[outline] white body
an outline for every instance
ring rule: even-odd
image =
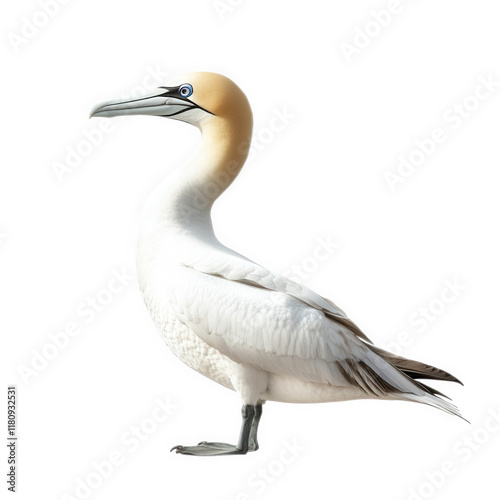
[[[214,381],[238,392],[244,405],[267,400],[297,403],[329,402],[366,398],[403,399],[427,403],[455,413],[453,405],[427,393],[406,376],[371,350],[353,331],[335,320],[348,320],[343,312],[331,302],[304,287],[270,271],[222,245],[214,235],[210,215],[211,203],[199,203],[201,186],[196,183],[196,176],[206,158],[205,154],[198,154],[187,165],[170,176],[157,188],[148,201],[142,216],[138,247],[138,269],[141,289],[147,306],[164,340],[176,356],[189,366]],[[380,380],[386,381],[398,394],[388,393],[380,389]]]
[[[171,86],[161,87],[146,96],[126,101],[111,101],[95,106],[92,116],[109,116],[142,114],[166,116],[193,124],[202,131],[202,142],[197,154],[184,166],[160,184],[147,201],[142,217],[138,246],[138,268],[141,288],[147,306],[167,345],[187,365],[220,384],[237,391],[246,406],[267,400],[309,403],[365,398],[402,399],[426,403],[458,415],[455,407],[437,396],[437,392],[412,378],[433,378],[457,381],[452,375],[433,367],[394,356],[375,347],[335,304],[306,288],[264,268],[222,245],[214,235],[210,214],[213,203],[238,174],[246,159],[252,135],[252,113],[246,96],[230,79],[213,73],[195,73],[183,76]]]
[[[279,369],[277,360],[271,352],[255,350],[253,360],[236,361],[221,352],[230,340],[242,335],[256,336],[260,332],[282,338],[284,344],[291,335],[290,331],[303,322],[301,334],[308,335],[307,329],[325,329],[330,321],[320,312],[287,295],[206,274],[190,267],[199,264],[207,272],[216,272],[222,267],[231,272],[248,274],[259,267],[220,244],[210,232],[188,233],[167,218],[158,219],[152,223],[149,219],[150,213],[146,210],[143,225],[149,230],[141,232],[138,248],[138,268],[140,283],[145,302],[161,335],[172,352],[187,365],[216,382],[239,393],[245,404],[255,404],[259,400],[268,400],[297,403],[335,401],[366,397],[366,393],[359,388],[339,382],[336,386],[308,381],[294,376],[284,367]],[[213,338],[210,346],[204,339],[207,335]],[[265,369],[262,365],[274,366],[278,369]],[[285,358],[282,364],[286,365],[290,360]]]

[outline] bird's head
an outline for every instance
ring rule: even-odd
[[[112,117],[122,115],[151,115],[171,118],[190,123],[203,130],[206,125],[228,120],[236,125],[251,125],[252,116],[249,104],[245,95],[237,85],[228,78],[219,74],[207,72],[198,72],[183,75],[170,81],[164,86],[158,88],[140,97],[103,102],[92,109],[90,117]]]

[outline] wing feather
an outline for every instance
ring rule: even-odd
[[[366,336],[338,306],[307,288],[267,269],[226,248],[201,245],[195,254],[190,252],[182,258],[180,263],[185,275],[179,276],[173,288],[175,313],[203,340],[234,361],[272,373],[290,375],[303,380],[338,386],[354,385],[372,396],[383,397],[396,394],[398,398],[426,403],[458,416],[459,412],[454,406],[438,397],[440,393],[413,378],[434,378],[458,381],[448,373],[430,366],[401,358],[376,348]]]
[[[199,270],[189,266],[183,280],[176,280],[176,301],[177,313],[199,337],[234,361],[272,373],[293,376],[303,380],[337,386],[355,385],[370,395],[383,396],[391,392],[414,392],[424,394],[414,382],[375,353],[350,328],[328,316],[325,312],[288,293],[264,287],[253,280],[257,276],[268,280],[260,270],[245,275],[251,284],[244,283],[241,273],[231,272],[231,280],[221,274],[221,266],[216,266],[216,272],[209,272],[206,267]],[[283,282],[278,281],[277,289]]]
[[[291,280],[282,275],[275,273],[227,248],[225,252],[207,252],[198,258],[186,259],[185,265],[202,273],[221,277],[228,280],[287,294],[320,311],[327,317],[346,327],[362,340],[371,344],[372,342],[351,319],[349,319],[345,312],[330,300],[323,297],[307,287]]]

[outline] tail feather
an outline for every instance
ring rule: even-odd
[[[412,394],[404,394],[404,399],[421,403],[429,405],[442,410],[452,415],[456,416],[469,423],[469,421],[462,416],[459,410],[455,405],[436,396],[429,394],[424,396],[420,396]]]
[[[417,394],[405,391],[397,395],[402,399],[423,403],[442,410],[448,413],[459,417],[468,422],[460,413],[457,407],[450,402],[441,398],[451,399],[439,391],[416,379],[422,379],[439,380],[456,382],[462,385],[464,384],[455,377],[447,372],[427,364],[401,357],[372,345],[367,345],[372,351],[411,380],[423,393],[418,394],[418,389]]]

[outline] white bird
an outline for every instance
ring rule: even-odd
[[[242,401],[242,427],[237,445],[204,441],[195,446],[175,446],[176,452],[191,455],[219,455],[242,454],[258,449],[257,431],[264,401],[300,403],[332,402],[368,398],[411,401],[425,403],[460,417],[455,406],[441,398],[442,394],[415,379],[458,380],[447,372],[422,363],[402,358],[374,346],[361,330],[334,303],[311,290],[250,260],[220,243],[214,234],[211,218],[211,206],[238,174],[248,155],[252,131],[252,112],[245,94],[229,79],[219,74],[202,72],[187,74],[140,98],[105,102],[93,108],[91,116],[110,117],[120,115],[153,115],[173,118],[195,125],[201,132],[201,147],[187,164],[159,184],[147,201],[142,215],[138,246],[138,275],[145,302],[161,335],[174,354],[193,369],[239,394]]]

